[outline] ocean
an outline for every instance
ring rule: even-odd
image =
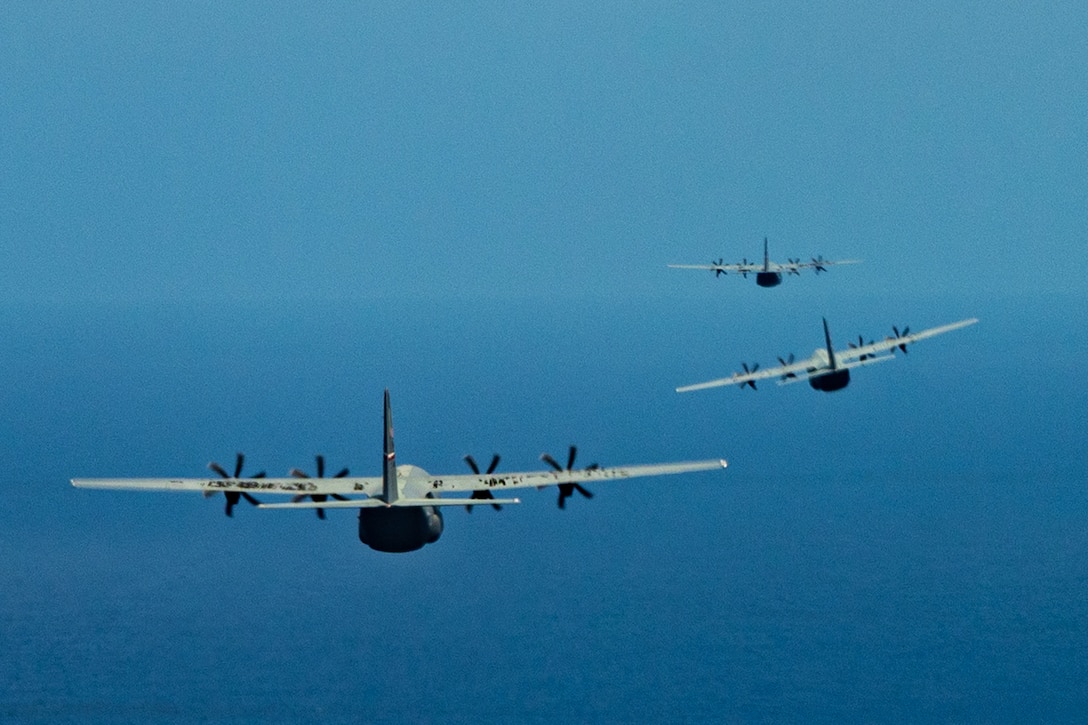
[[[535,299],[494,301],[364,300],[358,303],[38,306],[6,309],[0,316],[9,333],[1,428],[8,443],[0,511],[0,720],[13,722],[1080,721],[1088,710],[1088,556],[1083,420],[1088,407],[1077,355],[1086,348],[1081,299],[975,301],[950,294],[935,301],[830,299],[827,310],[799,317],[796,304],[756,303],[741,319],[729,313],[736,299]],[[73,490],[67,479],[78,476],[202,476],[206,462],[247,452],[247,471],[311,466],[316,452],[362,476],[378,473],[382,388],[392,389],[399,460],[437,472],[465,471],[461,456],[503,454],[502,471],[539,468],[539,453],[579,445],[579,463],[622,464],[727,457],[728,471],[602,485],[558,511],[553,490],[528,491],[520,507],[447,511],[442,540],[410,555],[379,554],[358,543],[354,513],[259,511],[243,504],[227,520],[219,497]],[[829,395],[798,386],[676,394],[672,387],[729,373],[742,363],[818,346],[822,313],[843,341],[907,321],[916,329],[977,315],[980,325],[916,345],[905,359],[858,371],[849,389]]]

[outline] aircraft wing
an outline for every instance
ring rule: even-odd
[[[676,388],[676,392],[682,393],[716,387],[732,385],[751,385],[754,389],[754,383],[758,381],[773,378],[789,379],[805,372],[810,368],[819,367],[822,363],[813,358],[769,368],[743,372],[735,372],[731,376],[709,381]]]
[[[312,494],[365,495],[369,496],[380,494],[382,490],[382,477],[291,478],[227,478],[101,478],[71,479],[74,487],[104,489],[160,491],[193,491],[208,494],[219,492],[235,492],[253,494],[307,495]]]
[[[888,337],[881,341],[836,351],[836,358],[846,361],[855,360],[863,360],[913,343],[931,337],[969,326],[978,322],[978,318],[970,318],[953,323],[928,329],[918,332],[900,335],[896,337]]]
[[[677,474],[726,468],[728,464],[723,458],[703,461],[565,470],[553,470],[498,474],[457,474],[446,476],[430,476],[426,487],[435,492],[468,492],[539,487],[569,483],[579,483]]]
[[[780,271],[797,270],[809,268],[822,268],[827,266],[851,264],[861,263],[862,260],[855,259],[835,260],[825,260],[821,258],[817,258],[807,262],[792,262],[785,264],[781,264],[771,263],[772,271]],[[779,269],[775,270],[776,266]]]
[[[261,503],[260,508],[357,508],[386,506],[380,498],[383,485],[380,477],[302,478],[285,478],[225,479],[221,478],[102,478],[72,479],[72,486],[84,488],[127,490],[201,492],[207,494],[218,492],[236,492],[262,496],[276,494],[297,496],[312,495],[367,496],[363,499]],[[676,474],[725,468],[728,463],[723,459],[702,461],[554,471],[552,470],[502,474],[456,474],[445,476],[433,476],[411,466],[397,467],[406,475],[405,483],[417,491],[439,496],[443,493],[494,491],[562,484],[623,479]],[[518,503],[516,499],[475,500],[466,498],[448,499],[408,497],[395,504],[403,506],[436,505],[463,505],[470,501],[474,503]]]
[[[667,265],[669,268],[705,270],[719,272],[750,273],[755,273],[763,270],[763,264],[748,263],[750,264],[721,264],[699,265],[685,265],[671,264]]]

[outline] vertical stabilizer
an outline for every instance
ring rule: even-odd
[[[769,271],[769,263],[768,244],[768,240],[765,236],[764,243],[764,271]]]
[[[383,498],[387,504],[393,504],[399,497],[399,491],[397,477],[393,433],[393,424],[392,420],[389,389],[386,389],[384,395],[384,431],[383,454]]]
[[[837,368],[837,364],[831,341],[828,325],[825,318],[822,318],[825,336],[826,348],[828,356],[830,368],[833,370]]]

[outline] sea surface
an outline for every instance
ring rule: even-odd
[[[1070,298],[827,299],[824,308],[798,314],[800,299],[756,303],[735,315],[739,294],[671,299],[371,300],[298,304],[37,305],[0,310],[7,334],[0,425],[8,453],[0,477],[0,722],[1082,721],[1088,712],[1088,491],[1082,427],[1086,418],[1084,301]],[[447,510],[442,540],[410,555],[379,554],[358,543],[352,512],[259,511],[242,504],[228,520],[220,497],[76,490],[67,481],[74,476],[203,476],[207,461],[247,453],[247,472],[312,466],[315,452],[361,476],[379,471],[382,389],[392,390],[399,460],[436,472],[463,471],[462,455],[503,454],[502,471],[535,469],[544,450],[559,457],[577,443],[579,467],[728,457],[728,471],[602,485],[558,511],[555,489],[526,492],[521,506]],[[828,396],[800,385],[677,395],[672,388],[822,345],[821,315],[841,341],[885,334],[893,323],[919,329],[977,315],[980,325],[920,343],[902,360],[858,371],[849,389]]]

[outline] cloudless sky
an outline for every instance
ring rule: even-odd
[[[864,285],[911,290],[981,281],[1017,290],[1075,290],[1086,271],[1078,241],[1084,235],[1085,125],[1083,10],[1074,2],[1037,8],[937,3],[894,9],[869,3],[740,5],[645,3],[560,3],[541,8],[493,3],[460,5],[244,4],[8,3],[3,12],[2,215],[5,291],[10,297],[36,299],[337,298],[408,294],[467,297],[582,292],[674,294],[677,277],[661,270],[663,263],[755,256],[766,234],[780,256],[865,257]]]
[[[1084,357],[1088,147],[1088,11],[1082,5],[709,3],[367,3],[11,3],[0,6],[0,322],[5,338],[0,427],[9,455],[0,478],[0,631],[10,654],[0,666],[0,719],[281,721],[851,719],[1077,719],[1088,704],[1080,669],[1088,639]],[[354,514],[239,511],[226,521],[220,499],[72,490],[71,476],[203,476],[205,462],[246,451],[251,471],[311,467],[314,452],[360,475],[377,474],[381,388],[392,389],[400,458],[435,472],[464,470],[461,455],[503,453],[502,471],[539,468],[539,453],[580,445],[579,465],[729,457],[728,472],[604,487],[556,512],[554,490],[529,493],[520,508],[448,512],[442,541],[407,557],[374,554],[356,541]],[[822,346],[822,315],[839,343],[978,316],[980,325],[918,344],[905,359],[859,371],[848,389],[830,396],[799,386],[675,394],[672,388]],[[665,266],[758,257],[766,235],[773,257],[863,258],[863,264],[789,278],[776,290]]]

